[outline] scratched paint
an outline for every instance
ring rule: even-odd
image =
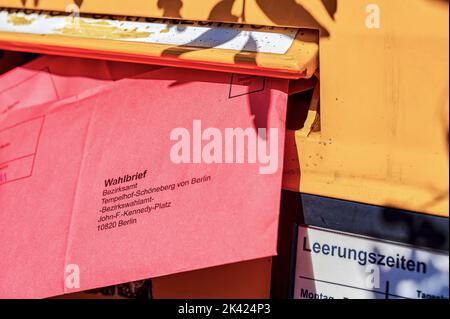
[[[211,48],[249,52],[280,54],[285,54],[292,45],[298,30],[292,29],[254,28],[250,26],[245,27],[213,26],[168,24],[163,21],[146,22],[144,18],[137,21],[129,21],[122,17],[114,18],[107,16],[75,17],[64,15],[52,15],[42,11],[32,11],[10,12],[6,9],[0,8],[0,32],[10,32],[45,35],[62,35],[81,38],[101,39],[179,46],[185,46],[197,48]]]
[[[26,17],[13,14],[8,17],[8,23],[18,26],[19,25],[28,25],[32,24],[35,19],[33,18],[28,18]]]
[[[82,37],[86,38],[109,39],[128,39],[147,38],[151,36],[152,32],[137,31],[137,29],[124,29],[117,27],[113,26],[106,21],[90,21],[80,18],[74,18],[72,22],[64,27],[55,29],[53,30],[56,32],[64,35]]]

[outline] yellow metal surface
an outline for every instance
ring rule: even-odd
[[[369,19],[372,12],[368,1],[362,0],[183,0],[127,1],[109,0],[107,6],[103,0],[77,0],[83,12],[131,15],[209,21],[234,22],[272,26],[286,26],[321,29],[320,48],[320,103],[321,131],[308,135],[292,132],[290,141],[297,149],[298,169],[286,170],[285,187],[307,193],[445,216],[449,214],[448,110],[449,24],[448,0],[379,0],[370,2],[379,9],[379,28],[371,26]],[[0,6],[64,10],[71,1],[43,0],[0,0]],[[128,44],[136,51],[142,50],[138,45]],[[208,55],[213,56],[220,53],[212,50]]]
[[[327,13],[336,11],[336,0],[206,0],[108,0],[107,4],[102,0],[0,0],[0,7],[21,8],[64,11],[75,3],[79,6],[80,12],[121,15],[181,19],[204,21],[234,22],[271,26],[306,26],[313,27],[330,25],[332,20]]]
[[[366,0],[338,1],[333,24],[329,27],[327,36],[323,36],[320,41],[321,119],[321,132],[304,137],[299,132],[295,133],[300,172],[287,171],[287,175],[294,174],[299,176],[299,183],[293,182],[290,176],[290,187],[308,193],[385,206],[389,206],[444,216],[449,215],[448,102],[449,17],[448,12],[448,2],[428,0],[377,0],[380,10],[380,29],[369,29],[365,22],[368,15]]]
[[[270,297],[272,258],[259,259],[209,268],[162,277],[152,278],[152,295],[154,299],[215,299],[219,298],[246,299],[266,299]]]

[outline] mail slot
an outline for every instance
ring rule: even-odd
[[[2,26],[1,47],[23,51],[68,55],[78,52],[78,56],[90,57],[176,66],[191,66],[195,68],[224,71],[237,71],[243,73],[292,78],[311,77],[317,67],[318,59],[318,31],[294,28],[283,28],[215,23],[204,24],[190,21],[169,21],[162,19],[119,17],[79,14],[80,16],[68,18],[64,12],[58,13],[52,12],[3,9],[0,15]]]
[[[34,1],[0,0],[0,214],[12,229],[2,232],[0,240],[11,244],[0,249],[5,258],[4,275],[0,280],[0,297],[89,298],[284,298],[307,299],[350,298],[400,299],[448,298],[448,285],[428,287],[423,283],[448,277],[448,4],[441,1],[376,1],[302,0],[292,1],[226,0],[110,1],[106,7],[101,0],[48,0]],[[38,234],[39,215],[58,210],[45,220],[46,237]],[[44,190],[44,181],[51,181],[49,189],[28,198],[17,190]],[[46,250],[56,254],[57,263],[42,259]],[[48,273],[25,287],[26,279],[43,272]],[[37,211],[26,216],[10,213],[16,209]],[[44,262],[45,270],[24,266]],[[254,144],[254,150],[235,149]],[[339,273],[355,274],[344,278]],[[21,193],[21,200],[11,195]]]

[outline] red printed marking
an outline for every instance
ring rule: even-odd
[[[19,123],[7,128],[0,130],[0,185],[26,178],[32,175],[36,154],[44,121],[44,116]]]

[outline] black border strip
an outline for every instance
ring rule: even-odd
[[[290,299],[294,299],[295,289],[296,272],[297,260],[298,238],[298,234],[299,226],[296,222],[293,226],[293,233],[292,231],[293,236],[291,249],[290,264],[289,281],[289,285],[288,298]]]
[[[448,253],[449,249],[449,219],[445,217],[434,216],[395,208],[371,205],[301,193],[299,197],[303,212],[303,219],[302,224],[348,233],[356,234],[386,241],[391,241],[411,245],[418,247],[441,251]]]

